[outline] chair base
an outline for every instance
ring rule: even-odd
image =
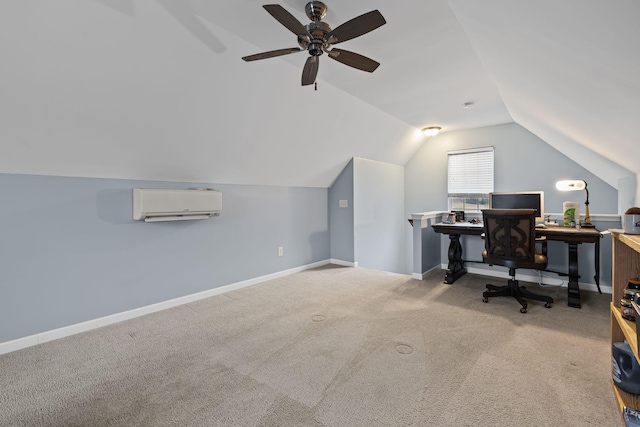
[[[519,311],[526,314],[528,306],[526,299],[541,301],[545,302],[545,308],[551,308],[551,305],[554,301],[552,297],[536,294],[529,291],[524,287],[519,286],[518,281],[513,278],[510,278],[507,286],[498,286],[490,284],[486,284],[487,291],[483,292],[483,302],[487,303],[489,297],[507,296],[515,298],[519,302],[522,307]]]

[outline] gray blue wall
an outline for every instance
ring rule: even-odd
[[[351,159],[333,183],[328,192],[328,205],[330,237],[330,250],[332,259],[337,260],[344,261],[351,264],[355,262],[354,251],[354,218],[353,159]],[[339,200],[347,200],[347,208],[339,207]]]
[[[327,189],[180,183],[0,174],[0,192],[2,203],[0,217],[0,343],[11,340],[242,281],[329,259],[330,251],[327,206]],[[147,223],[132,220],[132,188],[193,188],[202,186],[217,188],[223,192],[223,211],[220,217],[198,221]],[[278,257],[277,249],[284,246],[284,257]]]
[[[495,191],[510,191],[543,190],[545,194],[545,213],[562,213],[562,202],[568,200],[581,202],[581,213],[584,213],[585,192],[561,192],[555,189],[555,182],[561,179],[582,179],[587,181],[590,194],[590,215],[605,214],[618,214],[618,193],[615,189],[517,124],[513,123],[461,131],[444,133],[428,140],[405,167],[405,214],[408,218],[413,212],[447,210],[447,151],[488,146],[495,146]],[[581,281],[593,283],[593,245],[580,245],[579,258]],[[566,244],[550,242],[550,268],[566,269]],[[465,238],[465,259],[481,259],[482,243],[479,239]],[[610,270],[610,241],[606,239],[602,242],[602,271]],[[441,240],[441,262],[446,264],[449,239],[445,235]],[[620,227],[619,223],[596,224],[601,228]],[[411,265],[407,262],[406,268],[411,272]]]
[[[438,268],[441,264],[441,236],[433,231],[431,227],[432,225],[443,221],[443,215],[439,214],[428,217],[414,220],[411,228],[412,238],[412,263],[410,272],[413,273],[413,277],[417,279],[422,279],[425,273],[437,266]]]
[[[589,183],[592,215],[618,213],[617,191],[515,123],[465,131],[445,133],[427,141],[405,167],[358,158],[351,160],[329,189],[314,188],[226,185],[0,174],[0,221],[0,342],[7,341],[251,279],[333,258],[375,269],[410,274],[412,270],[412,230],[407,221],[414,212],[446,210],[447,201],[447,151],[490,145],[496,147],[496,191],[545,190],[546,212],[560,213],[563,200],[583,201],[583,192],[559,193],[553,185],[560,178],[583,178]],[[132,188],[191,188],[203,186],[223,191],[224,206],[222,216],[208,220],[165,223],[148,223],[132,221]],[[424,263],[446,263],[448,240],[445,236],[423,247]],[[593,245],[583,245],[579,248],[581,281],[593,282]],[[566,247],[560,243],[550,242],[550,269],[566,267]],[[479,258],[483,242],[469,238],[464,247],[469,259]],[[602,271],[610,276],[610,240],[603,239]],[[337,208],[339,199],[349,200],[349,208]],[[621,224],[595,223],[601,228],[617,227]],[[277,257],[277,247],[284,246],[284,257]]]
[[[447,209],[447,151],[469,148],[491,146],[495,147],[495,191],[543,190],[545,194],[545,211],[558,213],[562,211],[562,203],[567,199],[581,202],[581,212],[584,213],[585,192],[561,192],[555,189],[555,182],[561,179],[583,179],[587,181],[590,192],[590,214],[617,214],[617,191],[612,187],[517,124],[507,124],[462,131],[444,133],[426,141],[424,145],[405,166],[406,209],[408,213]]]
[[[404,230],[410,227],[404,215],[404,167],[392,164],[359,158],[354,158],[354,228],[355,258],[359,266],[398,273],[411,273],[404,270],[405,257],[410,257],[411,252],[405,252],[405,239]]]

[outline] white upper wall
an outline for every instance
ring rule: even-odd
[[[317,89],[300,87],[300,70],[279,59],[246,64],[239,58],[257,48],[206,21],[199,21],[199,37],[186,30],[167,2],[126,2],[78,0],[9,0],[0,5],[0,55],[4,62],[0,70],[0,114],[4,120],[0,130],[0,172],[11,173],[246,184],[328,187],[353,155],[404,165],[423,141],[414,138],[415,128],[320,80]],[[120,4],[129,7],[106,7]]]
[[[0,129],[0,173],[12,173],[267,185],[328,187],[352,156],[404,166],[425,140],[414,135],[421,127],[439,125],[446,132],[516,122],[614,187],[640,172],[640,123],[637,119],[640,102],[640,56],[636,53],[640,40],[640,2],[625,0],[582,0],[519,2],[508,0],[402,0],[355,0],[330,4],[325,21],[334,27],[373,9],[380,9],[388,24],[338,46],[378,60],[382,64],[372,75],[321,56],[317,90],[299,85],[306,52],[246,64],[240,57],[264,51],[296,46],[296,36],[269,15],[256,0],[6,0],[0,3],[0,112],[4,121]],[[304,0],[284,0],[279,3],[305,24]],[[462,108],[464,102],[475,102],[471,109]]]

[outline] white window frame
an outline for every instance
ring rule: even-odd
[[[481,147],[477,148],[452,151],[448,152],[448,211],[454,211],[462,210],[466,213],[478,213],[483,209],[489,208],[489,193],[494,192],[494,147]]]

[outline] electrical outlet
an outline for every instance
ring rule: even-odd
[[[284,252],[283,247],[278,247],[278,256],[283,256]]]
[[[347,208],[348,206],[348,200],[342,199],[340,199],[339,202],[339,208]]]

